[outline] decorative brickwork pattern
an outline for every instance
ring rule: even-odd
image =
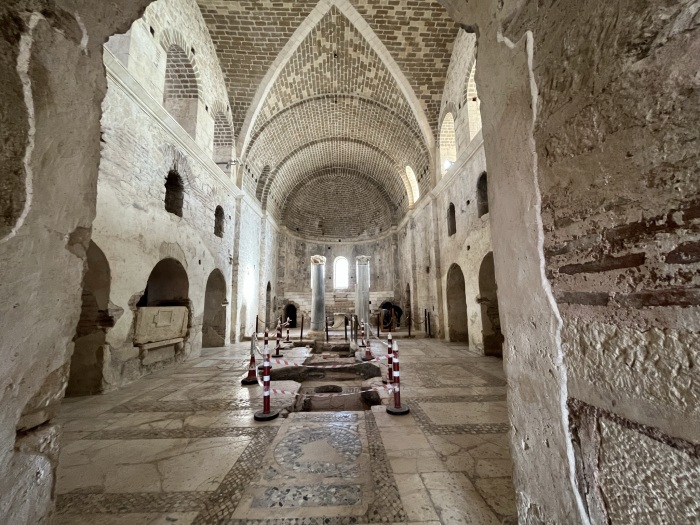
[[[419,134],[418,125],[408,104],[389,71],[367,41],[345,15],[334,7],[313,29],[284,68],[267,98],[255,123],[253,135],[257,135],[274,116],[287,108],[312,96],[342,94],[371,99],[395,112],[400,119],[406,122]]]
[[[263,0],[251,0],[236,2],[225,0],[200,0],[199,4],[217,50],[225,76],[229,79],[228,86],[234,116],[235,130],[239,132],[260,83],[287,41],[316,5],[317,1],[282,1],[273,3]],[[437,1],[401,0],[389,2],[382,0],[353,0],[353,4],[387,48],[407,78],[425,108],[434,133],[436,133],[443,86],[452,50],[452,45],[458,29],[445,10]],[[353,64],[352,71],[356,71],[357,64]]]
[[[359,141],[341,141],[330,139],[324,141],[314,142],[295,152],[280,168],[274,179],[263,194],[263,201],[272,215],[279,219],[291,193],[296,186],[307,181],[311,174],[319,173],[325,170],[343,166],[346,171],[362,174],[366,181],[372,181],[381,187],[392,207],[392,215],[404,213],[408,206],[406,182],[396,171],[396,166],[393,160],[377,148]],[[364,182],[361,187],[366,187]]]

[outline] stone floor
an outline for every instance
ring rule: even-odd
[[[248,364],[249,344],[205,350],[200,358],[150,376],[116,392],[96,397],[66,399],[61,415],[64,431],[57,485],[57,525],[129,525],[252,524],[287,525],[393,523],[439,525],[516,523],[507,432],[506,387],[501,360],[480,356],[462,345],[423,340],[401,340],[402,399],[412,410],[407,417],[388,416],[383,406],[374,406],[371,411],[294,413],[265,424],[253,421],[253,413],[261,407],[261,388],[239,386]],[[301,361],[307,352],[302,348],[285,352],[285,359]],[[291,406],[292,397],[274,396],[273,407]],[[272,387],[295,391],[300,384],[284,381]]]

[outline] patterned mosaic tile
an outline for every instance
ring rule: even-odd
[[[510,425],[506,423],[492,423],[488,424],[484,423],[476,424],[456,424],[438,425],[433,422],[421,407],[419,403],[409,399],[407,402],[419,425],[424,432],[429,435],[464,434],[488,434],[505,433],[510,430]],[[457,400],[462,398],[453,398],[444,402],[457,402]],[[490,397],[488,396],[464,396],[467,397]],[[432,401],[436,398],[429,398]],[[472,399],[467,400],[472,402]]]

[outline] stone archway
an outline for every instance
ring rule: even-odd
[[[186,271],[182,265],[178,260],[171,258],[165,258],[157,263],[148,278],[146,289],[137,306],[141,307],[164,306],[189,306],[189,301],[188,297],[189,289],[189,280]]]
[[[467,307],[464,275],[459,265],[453,264],[448,270],[446,291],[448,318],[448,329],[449,341],[469,343]]]
[[[497,293],[497,286],[495,276],[495,270],[493,254],[491,251],[484,258],[480,267],[479,276],[479,303],[481,304],[482,316],[482,330],[485,355],[502,357],[503,353],[502,348],[504,337],[501,331]]]
[[[70,370],[66,392],[67,397],[99,394],[104,390],[103,381],[103,371],[109,352],[106,346],[106,333],[115,324],[109,310],[109,301],[111,282],[111,274],[107,258],[99,247],[91,240],[87,252],[87,270],[83,279],[82,304],[81,313],[74,339],[74,350],[70,363]]]
[[[297,307],[291,303],[285,306],[284,313],[284,318],[285,322],[288,318],[290,321],[290,328],[297,328]]]
[[[226,333],[226,283],[223,275],[218,269],[214,269],[211,273],[207,281],[205,297],[203,323],[202,342],[202,347],[221,347],[225,345]]]

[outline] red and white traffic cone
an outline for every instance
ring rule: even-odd
[[[386,411],[391,415],[405,415],[409,413],[409,406],[401,404],[400,393],[400,366],[398,345],[394,342],[393,357],[393,380],[394,402],[393,408],[391,405],[387,406]]]
[[[270,394],[270,382],[271,367],[268,340],[268,332],[266,328],[265,335],[265,342],[263,350],[263,410],[259,411],[254,414],[254,419],[257,421],[267,421],[275,419],[279,416],[279,411],[271,411]]]
[[[257,367],[255,357],[255,346],[257,338],[255,333],[251,338],[250,362],[249,363],[248,375],[240,381],[242,385],[247,386],[257,384],[256,367]]]
[[[393,383],[393,344],[392,335],[390,332],[387,337],[387,342],[388,346],[387,351],[387,378],[382,383],[392,385]]]

